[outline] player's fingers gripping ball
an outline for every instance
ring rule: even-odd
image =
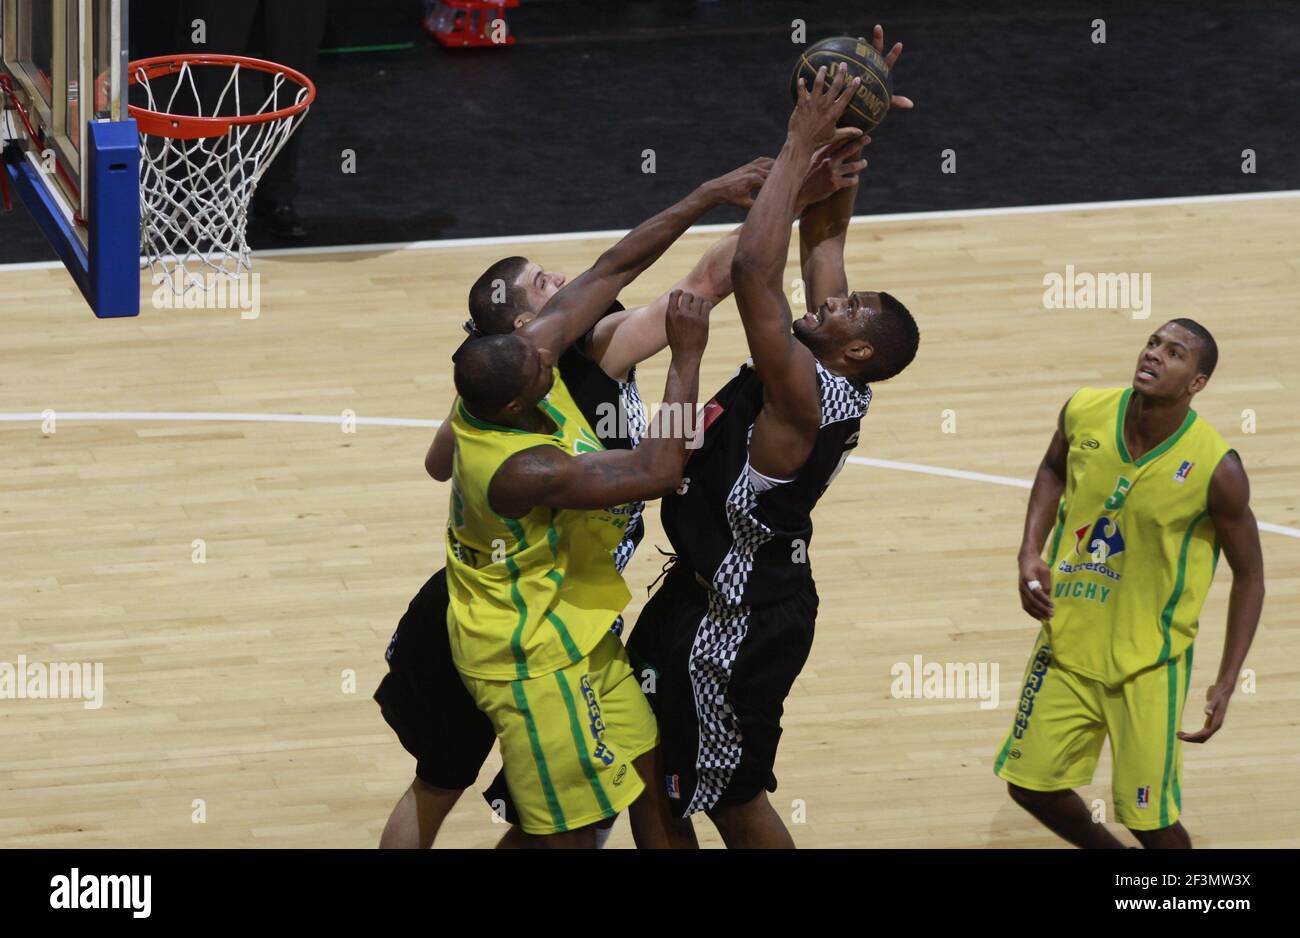
[[[828,83],[839,63],[847,63],[846,82],[858,76],[863,81],[838,122],[841,127],[856,127],[867,133],[881,123],[889,110],[893,87],[884,56],[875,49],[869,40],[843,36],[823,40],[802,51],[792,76],[790,84],[793,101],[798,102],[798,80],[803,77],[808,88],[812,88],[819,68],[827,67]]]

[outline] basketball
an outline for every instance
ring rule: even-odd
[[[799,77],[803,77],[807,86],[811,89],[819,67],[826,66],[828,70],[827,82],[831,80],[833,70],[841,61],[848,64],[847,81],[859,76],[863,81],[838,123],[840,127],[853,126],[868,134],[883,121],[889,109],[893,86],[883,55],[866,39],[842,36],[823,40],[807,48],[800,56],[793,73],[790,84],[792,98],[797,102]]]

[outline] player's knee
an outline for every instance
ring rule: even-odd
[[[596,830],[596,825],[590,825],[576,830],[547,835],[540,837],[538,845],[545,849],[595,849],[597,845]]]
[[[1176,821],[1172,824],[1163,828],[1152,830],[1143,830],[1129,829],[1144,849],[1190,849],[1192,845],[1190,835],[1180,822]]]
[[[729,830],[739,830],[752,825],[759,819],[772,811],[766,791],[760,791],[755,797],[744,803],[714,807],[705,813],[725,837]]]
[[[1007,786],[1009,796],[1017,804],[1031,813],[1041,810],[1049,805],[1059,793],[1055,792],[1043,792],[1025,788],[1009,782]]]
[[[456,801],[463,793],[465,788],[445,788],[433,785],[417,776],[413,779],[411,790],[418,800]]]

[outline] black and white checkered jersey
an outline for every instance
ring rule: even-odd
[[[590,339],[590,333],[566,350],[557,363],[562,378],[572,397],[606,449],[634,449],[646,434],[647,416],[640,398],[633,369],[626,381],[619,381],[606,374],[599,364],[584,354]],[[615,566],[621,572],[631,558],[644,533],[643,513],[644,502],[629,503],[629,518],[624,537],[615,550]],[[625,308],[616,300],[605,316]]]
[[[702,417],[705,427],[701,446],[689,452],[681,487],[663,500],[661,518],[677,557],[710,584],[721,602],[731,605],[760,605],[790,598],[812,580],[809,552],[812,536],[811,511],[858,441],[860,420],[870,406],[871,390],[816,365],[821,399],[822,423],[808,459],[793,479],[759,492],[750,473],[749,440],[763,401],[763,387],[756,370],[748,361],[706,406]]]

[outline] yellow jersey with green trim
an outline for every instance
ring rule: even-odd
[[[1129,456],[1122,431],[1133,388],[1082,388],[1067,403],[1063,424],[1069,448],[1067,478],[1048,555],[1054,615],[1046,624],[1055,662],[1062,668],[1113,686],[1146,669],[1180,657],[1196,639],[1199,616],[1217,566],[1219,546],[1208,508],[1209,482],[1220,461],[1231,449],[1217,431],[1193,411],[1170,437],[1137,460]]]
[[[626,528],[630,505],[601,510],[569,510],[537,506],[521,518],[506,518],[494,512],[487,501],[490,482],[502,464],[518,452],[540,446],[553,446],[575,456],[604,449],[555,369],[552,391],[537,405],[556,429],[545,435],[477,420],[457,399],[452,419],[455,441],[450,512],[446,535],[449,637],[454,662],[461,673],[484,680],[523,680],[543,676],[582,660],[609,631],[631,596],[616,567],[613,554]]]

